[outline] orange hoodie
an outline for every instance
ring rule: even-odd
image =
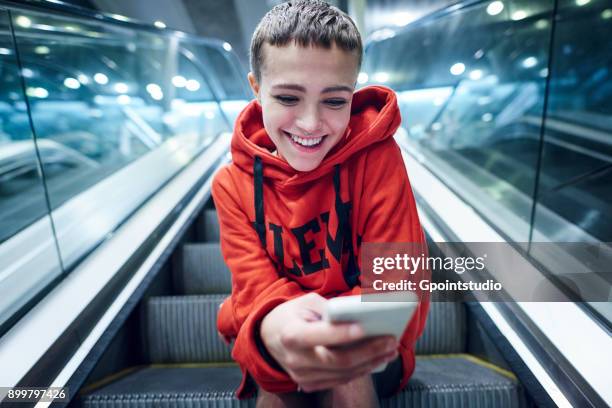
[[[239,398],[249,397],[254,389],[251,377],[265,390],[276,393],[294,391],[298,388],[286,372],[260,353],[259,324],[266,314],[281,303],[313,291],[327,298],[360,293],[360,247],[362,242],[424,242],[412,192],[399,148],[392,137],[401,121],[395,94],[390,89],[372,86],[354,93],[350,121],[343,138],[328,154],[318,168],[308,172],[297,172],[284,160],[272,154],[275,147],[264,128],[260,104],[253,100],[237,118],[231,146],[233,162],[220,170],[213,180],[212,193],[220,221],[221,245],[224,258],[232,274],[232,295],[222,303],[218,316],[218,330],[228,340],[235,339],[232,356],[242,368],[243,380],[237,392]],[[418,309],[402,337],[399,350],[403,364],[403,377],[398,389],[405,385],[414,369],[414,345],[424,328],[429,302],[423,298]]]

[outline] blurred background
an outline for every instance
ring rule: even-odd
[[[279,0],[212,0],[208,1],[194,0],[152,0],[147,2],[111,0],[68,0],[66,3],[93,10],[126,16],[148,23],[161,21],[170,28],[201,36],[223,38],[233,45],[243,64],[248,68],[248,52],[251,36],[257,24],[264,14],[274,6],[283,2]],[[347,0],[341,1],[333,0],[328,2],[351,14],[357,24],[364,38],[370,33],[380,28],[390,26],[401,27],[424,15],[453,3],[451,0],[417,0],[407,1],[383,0]]]
[[[0,386],[67,384],[80,392],[74,406],[144,407],[153,395],[163,395],[168,406],[190,406],[189,393],[200,406],[241,406],[232,393],[241,374],[231,362],[230,348],[216,337],[215,323],[217,306],[231,292],[231,281],[219,249],[219,227],[210,193],[211,175],[229,159],[229,141],[236,117],[252,97],[247,81],[249,40],[257,23],[277,0],[0,0]],[[515,302],[433,302],[425,335],[417,344],[417,372],[408,387],[384,406],[612,406],[607,369],[612,362],[612,135],[612,0],[498,0],[442,1],[347,0],[331,2],[354,18],[364,38],[365,54],[357,86],[384,85],[396,91],[403,121],[395,137],[403,153],[431,251],[443,251],[437,242],[458,243],[458,254],[471,242],[501,242],[523,261],[499,265],[500,275],[514,276],[521,291]],[[569,253],[563,243],[581,244],[581,251]],[[496,278],[493,267],[485,275],[471,279]]]

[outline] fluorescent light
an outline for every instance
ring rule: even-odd
[[[90,82],[88,76],[84,74],[79,74],[77,77],[78,81],[83,84],[88,84]]]
[[[368,78],[368,74],[364,72],[360,72],[358,76],[357,81],[359,84],[363,84],[367,82],[369,77]]]
[[[149,83],[146,87],[146,89],[154,100],[159,100],[163,99],[163,92],[161,88],[158,84],[153,83]]]
[[[0,55],[11,55],[12,53],[12,51],[10,49],[6,48],[0,48]]]
[[[41,55],[45,55],[50,53],[50,51],[49,47],[45,46],[37,46],[34,48],[34,52],[37,54]]]
[[[466,68],[464,64],[460,62],[452,65],[450,69],[451,74],[456,76],[460,75],[464,73]]]
[[[154,22],[155,27],[156,27],[160,29],[165,29],[167,27],[165,23],[163,21],[159,20],[158,20]]]
[[[589,3],[590,3],[591,0],[576,0],[576,5],[581,6],[583,6]]]
[[[516,21],[521,20],[527,17],[527,13],[523,10],[517,10],[512,14],[511,19]]]
[[[95,82],[101,85],[106,85],[108,82],[109,81],[107,76],[105,74],[101,73],[97,73],[93,76]]]
[[[45,88],[39,87],[28,87],[26,90],[26,95],[32,97],[43,99],[48,97],[48,92]]]
[[[127,22],[131,20],[127,17],[119,14],[111,14],[111,18],[112,17],[118,20]]]
[[[187,81],[184,76],[179,75],[172,77],[172,83],[175,87],[180,88],[185,87]]]
[[[80,88],[81,84],[76,78],[68,77],[63,81],[65,87],[72,89],[76,89]]]
[[[24,68],[23,67],[22,72],[23,77],[28,78],[32,78],[34,76],[34,72],[30,69],[28,68]]]
[[[157,84],[153,83],[149,83],[146,87],[146,90],[150,93],[157,93],[162,91],[161,87]]]
[[[531,68],[537,65],[538,63],[538,59],[532,56],[530,57],[528,57],[523,60],[522,65],[525,68]]]
[[[472,70],[469,74],[469,78],[472,80],[477,80],[481,79],[483,75],[483,71],[479,69],[474,69],[476,70]]]
[[[29,28],[32,24],[32,22],[28,17],[24,16],[18,16],[15,20],[16,24],[24,28]]]
[[[228,52],[230,52],[232,50],[232,46],[228,42],[224,42],[223,44],[223,48]]]
[[[483,122],[488,122],[492,121],[493,117],[494,116],[490,113],[484,113],[481,118]]]
[[[191,79],[186,82],[185,86],[188,91],[192,91],[193,92],[198,90],[199,88],[200,90],[200,84],[197,80],[193,79]]]
[[[612,18],[612,9],[605,9],[602,13],[601,15],[603,19],[608,19]]]
[[[504,5],[502,1],[493,1],[488,5],[486,10],[489,15],[494,16],[499,14],[503,11],[504,7]]]

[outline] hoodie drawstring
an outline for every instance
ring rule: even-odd
[[[263,164],[260,156],[255,156],[254,165],[254,194],[255,216],[254,227],[260,240],[262,246],[266,251],[266,232],[263,193]],[[348,229],[350,207],[343,203],[341,197],[340,170],[340,166],[338,163],[334,168],[333,180],[335,196],[335,210],[339,225],[340,242],[339,246],[341,255],[345,245],[345,239],[350,239],[350,229]],[[359,278],[360,272],[358,267],[352,254],[352,244],[349,248],[351,255],[348,262],[347,269],[344,273],[345,281],[350,289],[359,283]]]
[[[263,248],[266,249],[266,233],[264,209],[263,194],[263,164],[260,156],[255,156],[254,165],[254,193],[255,215],[255,222],[254,226]]]
[[[340,189],[340,165],[336,164],[334,167],[334,171],[333,180],[335,195],[335,206],[336,214],[341,225],[341,231],[344,231],[343,227],[344,227],[346,217],[344,217],[344,207],[342,204]]]
[[[266,233],[264,207],[263,194],[263,164],[260,156],[255,156],[254,165],[254,194],[255,220],[254,227],[257,233],[263,248],[266,249]],[[340,165],[338,164],[334,166],[333,180],[335,195],[335,209],[340,225],[340,231],[344,231],[347,218],[348,220],[347,214],[344,214],[345,208],[342,204],[340,189]]]

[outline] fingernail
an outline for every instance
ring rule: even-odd
[[[363,330],[360,325],[356,324],[352,324],[349,330],[349,335],[352,337],[360,337],[364,335]]]

